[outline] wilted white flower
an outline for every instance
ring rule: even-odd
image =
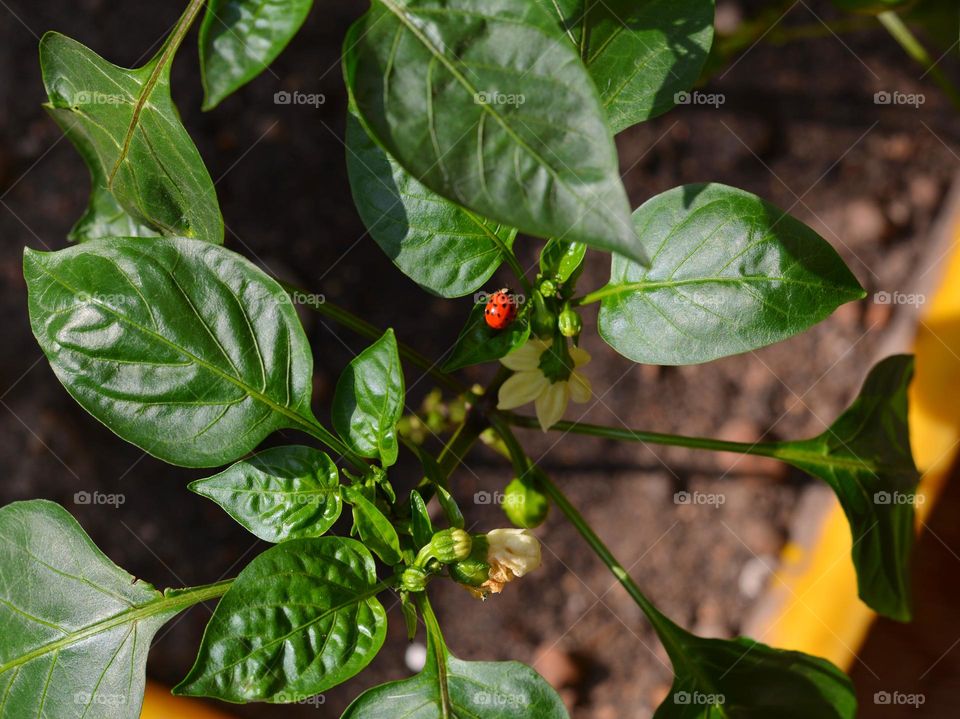
[[[551,344],[539,339],[532,339],[500,360],[503,365],[515,372],[501,387],[498,396],[498,408],[506,411],[534,401],[537,417],[542,429],[546,431],[562,418],[571,399],[579,403],[588,402],[591,396],[591,386],[589,381],[578,369],[590,362],[590,355],[584,350],[575,346],[569,347],[569,353],[575,367],[566,380],[551,381],[540,368],[542,354],[551,349]]]
[[[475,536],[473,540],[473,554],[470,559],[450,565],[451,576],[466,587],[475,596],[482,599],[492,593],[496,594],[501,592],[506,584],[538,568],[541,564],[541,550],[540,543],[532,533],[525,529],[506,528],[493,530],[485,535]]]

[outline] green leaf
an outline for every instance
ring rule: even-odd
[[[920,477],[913,460],[910,446],[907,393],[913,373],[913,356],[898,355],[886,358],[871,370],[856,400],[822,435],[810,440],[778,443],[775,456],[827,482],[835,491],[850,524],[853,540],[853,560],[857,570],[860,598],[881,614],[903,621],[911,619],[910,556],[914,538],[914,510],[915,494]]]
[[[162,593],[116,566],[100,551],[66,510],[51,502],[37,500],[10,504],[0,509],[0,637],[0,718],[44,717],[48,719],[135,719],[139,717],[144,688],[147,653],[154,634],[174,615],[194,603],[223,594],[223,586]]]
[[[581,0],[540,0],[541,4],[559,17],[561,27],[586,66],[598,89],[612,129],[616,132],[661,114],[674,106],[677,93],[687,90],[697,81],[708,57],[713,40],[714,0],[606,0],[600,3]]]
[[[733,719],[741,717],[788,719],[855,719],[856,699],[851,681],[836,666],[825,660],[798,652],[778,650],[746,638],[731,640],[705,639],[686,632],[659,614],[656,629],[663,640],[674,666],[675,678],[669,695],[654,714],[654,719]]]
[[[357,209],[370,235],[403,273],[429,292],[448,298],[463,296],[480,288],[501,264],[505,253],[512,248],[516,230],[481,217],[441,197],[416,180],[371,139],[352,111],[347,118],[346,139],[348,176]]]
[[[386,612],[375,596],[386,588],[377,582],[373,557],[359,542],[339,537],[288,540],[259,555],[242,571],[220,603],[206,628],[196,663],[186,678],[173,690],[175,694],[212,697],[233,702],[262,701],[284,703],[300,701],[331,688],[360,672],[380,650],[386,635]]]
[[[629,221],[629,203],[619,175],[617,155],[595,86],[573,48],[563,40],[554,17],[529,0],[501,0],[493,5],[482,0],[374,0],[371,9],[352,26],[345,41],[344,62],[345,77],[360,117],[369,132],[406,170],[433,191],[483,216],[540,237],[561,237],[645,261]]]
[[[381,338],[357,355],[344,370],[337,382],[332,405],[332,421],[337,432],[359,455],[380,460],[385,468],[396,462],[400,450],[396,427],[403,413],[405,394],[403,373],[393,329],[388,329]]]
[[[424,669],[413,677],[375,687],[365,692],[350,705],[341,719],[437,719],[441,717],[457,718],[512,719],[523,716],[539,719],[568,719],[568,714],[561,699],[545,680],[531,668],[518,662],[465,662],[453,656],[444,644],[431,611],[426,611],[423,616],[428,628],[428,651]]]
[[[418,549],[427,544],[431,541],[434,531],[426,505],[420,494],[414,490],[410,494],[411,530],[416,549]]]
[[[90,241],[52,254],[25,250],[24,265],[32,329],[60,381],[85,409],[123,438],[159,458],[182,466],[209,467],[232,462],[253,449],[272,431],[285,427],[319,431],[309,407],[313,359],[299,320],[283,289],[244,258],[219,246],[190,239],[115,239]]]
[[[477,303],[473,307],[465,325],[442,368],[444,372],[451,372],[466,366],[500,359],[524,343],[530,335],[529,323],[525,316],[520,316],[509,326],[501,330],[495,330],[489,327],[484,318],[484,303]]]
[[[364,496],[358,488],[350,486],[342,486],[343,498],[353,506],[353,512],[354,524],[361,538],[366,546],[375,553],[387,564],[392,566],[398,564],[402,558],[398,534],[389,519],[378,509],[376,505]]]
[[[311,447],[294,445],[272,448],[236,463],[217,475],[190,483],[191,490],[214,501],[251,533],[268,542],[277,543],[285,540],[320,536],[331,528],[339,516],[342,508],[338,469],[328,455]]]
[[[555,239],[550,239],[541,252],[539,261],[540,271],[561,283],[565,282],[581,268],[586,254],[586,245],[579,243],[571,243]]]
[[[610,285],[593,294],[603,299],[598,321],[600,334],[617,352],[636,362],[665,365],[696,364],[762,347],[798,334],[828,316],[838,306],[866,295],[833,248],[807,226],[752,194],[720,184],[682,186],[654,197],[634,212],[634,222],[639,236],[652,258],[649,270],[619,257],[613,257]]]
[[[40,59],[44,84],[49,98],[48,110],[77,148],[90,170],[93,186],[91,203],[81,221],[73,228],[72,239],[85,240],[119,234],[181,236],[223,244],[223,225],[214,186],[198,152],[182,124],[170,94],[170,63],[163,50],[145,65],[136,69],[124,69],[108,62],[78,42],[57,33],[46,33],[40,42]],[[135,129],[127,142],[129,128],[135,123]],[[106,194],[112,194],[113,202],[107,201]]]
[[[201,65],[201,76],[205,91],[203,110],[212,109],[228,96],[263,72],[278,56],[300,29],[312,6],[312,0],[209,0],[199,34],[199,45]]]

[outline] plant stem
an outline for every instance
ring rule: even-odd
[[[384,332],[379,328],[345,309],[324,299],[322,302],[304,302],[306,306],[312,310],[331,319],[360,335],[372,340],[378,340]],[[444,372],[431,360],[408,345],[398,341],[398,350],[402,358],[425,371],[439,383],[457,395],[468,391],[468,387],[454,377]],[[293,284],[274,278],[291,296],[298,295],[311,296],[307,291]]]
[[[561,491],[545,473],[537,473],[536,481],[539,488],[547,494],[624,588],[645,614],[671,655],[679,648],[672,645],[673,628],[671,624],[647,598],[622,565],[603,542],[585,519]],[[501,413],[490,417],[491,425],[502,438],[510,453],[515,469],[521,478],[531,467],[530,461],[517,439],[506,423]]]
[[[901,46],[910,57],[923,67],[956,107],[960,110],[960,93],[938,66],[935,61],[919,40],[897,14],[892,11],[887,11],[877,15],[878,19],[890,34]]]
[[[699,449],[730,452],[780,458],[781,447],[779,443],[773,442],[747,443],[642,431],[625,428],[616,428],[590,424],[561,421],[552,426],[550,430],[617,440]],[[536,418],[523,416],[505,412],[498,413],[511,425],[526,428],[538,429],[540,426]]]
[[[108,178],[108,187],[112,187],[116,175],[129,152],[131,143],[143,109],[147,102],[149,97],[164,71],[168,67],[200,11],[207,0],[190,0],[190,2],[165,42],[161,54],[137,98],[132,115],[120,152]]]

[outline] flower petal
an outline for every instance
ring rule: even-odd
[[[528,341],[508,354],[504,357],[500,359],[501,364],[510,369],[516,371],[528,371],[537,369],[539,365],[541,355],[544,349],[543,344],[534,339]]]
[[[583,366],[589,363],[591,359],[591,355],[585,350],[580,347],[574,346],[570,346],[569,351],[570,355],[574,362],[575,367],[578,368]]]
[[[574,371],[571,375],[569,382],[571,399],[575,402],[580,404],[588,402],[592,396],[592,387],[589,379],[580,372]]]
[[[567,382],[561,381],[550,384],[535,400],[536,415],[544,433],[564,416],[570,398],[570,390]]]
[[[535,400],[548,386],[549,382],[540,370],[518,372],[508,378],[501,387],[498,394],[498,409],[507,410],[515,408]]]

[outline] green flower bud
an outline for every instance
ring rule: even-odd
[[[556,295],[557,289],[556,283],[550,279],[544,279],[539,286],[540,291],[544,297],[552,297]]]
[[[473,542],[471,536],[462,529],[452,528],[439,531],[434,534],[428,547],[430,555],[445,564],[466,559],[470,556]]]
[[[569,338],[578,336],[582,329],[582,320],[577,312],[568,305],[565,306],[558,319],[558,325],[562,335]]]
[[[428,577],[427,573],[418,567],[408,567],[402,573],[400,579],[400,585],[402,590],[409,592],[421,592],[425,590]]]
[[[516,527],[528,529],[536,527],[544,522],[548,514],[550,506],[548,498],[536,488],[532,482],[519,479],[515,479],[507,485],[502,506],[507,517]]]

